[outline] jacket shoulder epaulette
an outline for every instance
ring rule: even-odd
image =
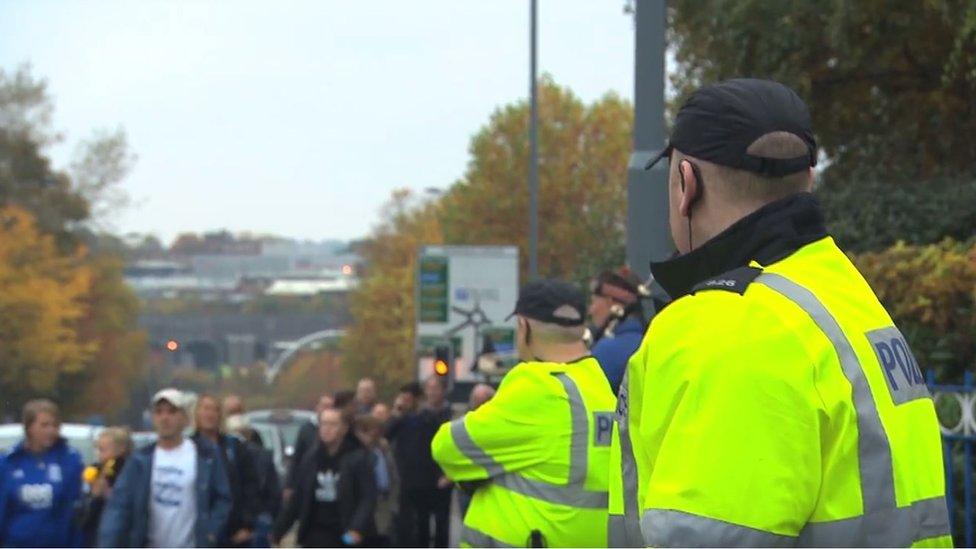
[[[739,267],[703,281],[694,286],[691,291],[691,294],[706,290],[722,290],[736,293],[743,295],[750,284],[763,272],[760,268],[749,266]]]

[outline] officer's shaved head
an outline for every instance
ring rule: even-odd
[[[564,326],[546,323],[531,319],[526,319],[531,327],[533,340],[545,344],[567,344],[582,341],[585,329],[583,325],[577,326]]]
[[[793,194],[811,190],[813,180],[811,171],[803,171],[780,177],[768,177],[744,170],[736,169],[697,159],[693,159],[676,150],[673,157],[672,162],[688,158],[698,163],[707,189],[716,194],[724,201],[754,205],[768,203]],[[795,135],[787,132],[772,132],[762,136],[754,141],[746,151],[753,156],[778,159],[785,159],[803,155],[807,150],[805,142]],[[680,175],[674,172],[676,178],[672,183],[680,186]]]
[[[553,362],[563,362],[577,359],[586,353],[586,347],[583,341],[585,329],[583,325],[573,326],[566,326],[538,321],[520,316],[517,338],[517,346],[519,358],[526,361],[538,360]]]

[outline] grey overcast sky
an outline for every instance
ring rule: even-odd
[[[55,103],[54,124],[67,138],[51,152],[57,166],[65,166],[76,143],[100,128],[124,127],[139,161],[123,185],[136,204],[113,221],[118,232],[151,232],[169,242],[178,232],[224,228],[314,239],[361,237],[379,220],[379,209],[393,188],[445,187],[462,175],[468,160],[468,142],[497,106],[525,98],[528,92],[528,0],[164,1],[84,1],[0,0],[0,66],[9,71],[29,61],[36,75],[46,78]],[[629,99],[633,93],[633,24],[623,12],[624,0],[539,0],[539,68],[589,102],[612,90]]]

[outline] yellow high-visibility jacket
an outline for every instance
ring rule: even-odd
[[[631,358],[621,390],[615,426],[610,488],[610,541],[611,545],[688,546],[951,546],[946,506],[942,446],[934,406],[917,363],[903,337],[862,276],[828,236],[809,243],[766,266],[755,262],[698,284],[693,292],[673,302],[654,319],[639,351]]]
[[[605,547],[607,543],[607,491],[609,450],[615,400],[607,380],[595,359],[586,357],[572,363],[525,362],[516,366],[506,375],[493,398],[476,410],[440,428],[432,443],[433,456],[448,477],[459,482],[480,481],[465,517],[461,539],[462,545],[498,547],[530,545],[531,532],[536,531],[547,546]]]

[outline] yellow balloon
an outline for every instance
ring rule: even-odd
[[[83,474],[83,480],[87,483],[91,484],[98,478],[99,472],[97,468],[93,466],[89,466],[84,469]]]

